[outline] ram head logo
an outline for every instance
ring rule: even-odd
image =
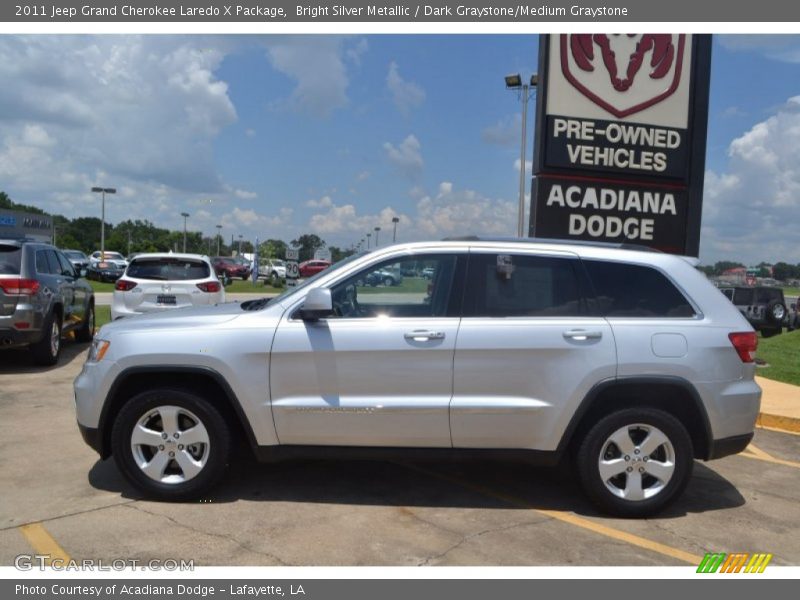
[[[656,104],[672,94],[679,86],[686,35],[661,34],[615,35],[599,34],[561,35],[560,46],[562,71],[567,80],[586,97],[618,118],[626,117]]]

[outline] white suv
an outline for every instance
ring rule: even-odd
[[[329,457],[425,449],[436,456],[492,456],[555,465],[572,456],[585,491],[599,507],[613,514],[639,516],[655,513],[679,497],[691,474],[694,459],[710,460],[744,450],[752,437],[761,393],[754,381],[755,333],[736,308],[684,258],[606,245],[568,244],[548,241],[467,239],[391,246],[344,260],[278,297],[150,316],[106,325],[100,331],[75,386],[78,422],[85,440],[104,457],[113,454],[122,473],[149,497],[183,499],[202,495],[223,476],[236,438],[246,439],[258,459],[313,455]],[[405,277],[400,286],[360,288],[355,283],[389,264],[408,270],[428,269],[433,278]]]

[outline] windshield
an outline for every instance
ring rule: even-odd
[[[79,259],[85,259],[85,255],[82,253],[78,251],[64,251],[64,253],[68,258]]]
[[[124,260],[124,257],[120,254],[116,252],[105,251],[104,256],[106,260],[112,259],[113,260]],[[97,256],[100,257],[100,253],[97,253]]]

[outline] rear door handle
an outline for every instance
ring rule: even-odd
[[[445,333],[440,331],[418,330],[405,333],[403,337],[407,340],[417,341],[440,340],[445,338]]]
[[[574,330],[569,330],[564,332],[562,336],[566,339],[569,339],[577,341],[586,341],[592,339],[602,339],[602,331],[591,331],[576,329]]]

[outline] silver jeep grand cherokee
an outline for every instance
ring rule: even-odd
[[[235,441],[246,440],[259,460],[304,456],[386,455],[417,448],[432,453],[518,458],[551,465],[571,456],[587,495],[605,512],[629,516],[653,514],[678,498],[689,480],[694,459],[710,460],[742,451],[751,439],[762,393],[754,381],[755,333],[736,308],[685,260],[676,256],[621,247],[526,240],[463,240],[398,245],[351,257],[277,297],[138,317],[104,326],[97,335],[84,368],[75,381],[77,417],[85,441],[104,457],[113,455],[121,472],[149,497],[184,500],[204,494],[223,476]],[[370,273],[386,268],[432,273],[430,278],[406,276],[400,286],[365,288],[355,285]]]

